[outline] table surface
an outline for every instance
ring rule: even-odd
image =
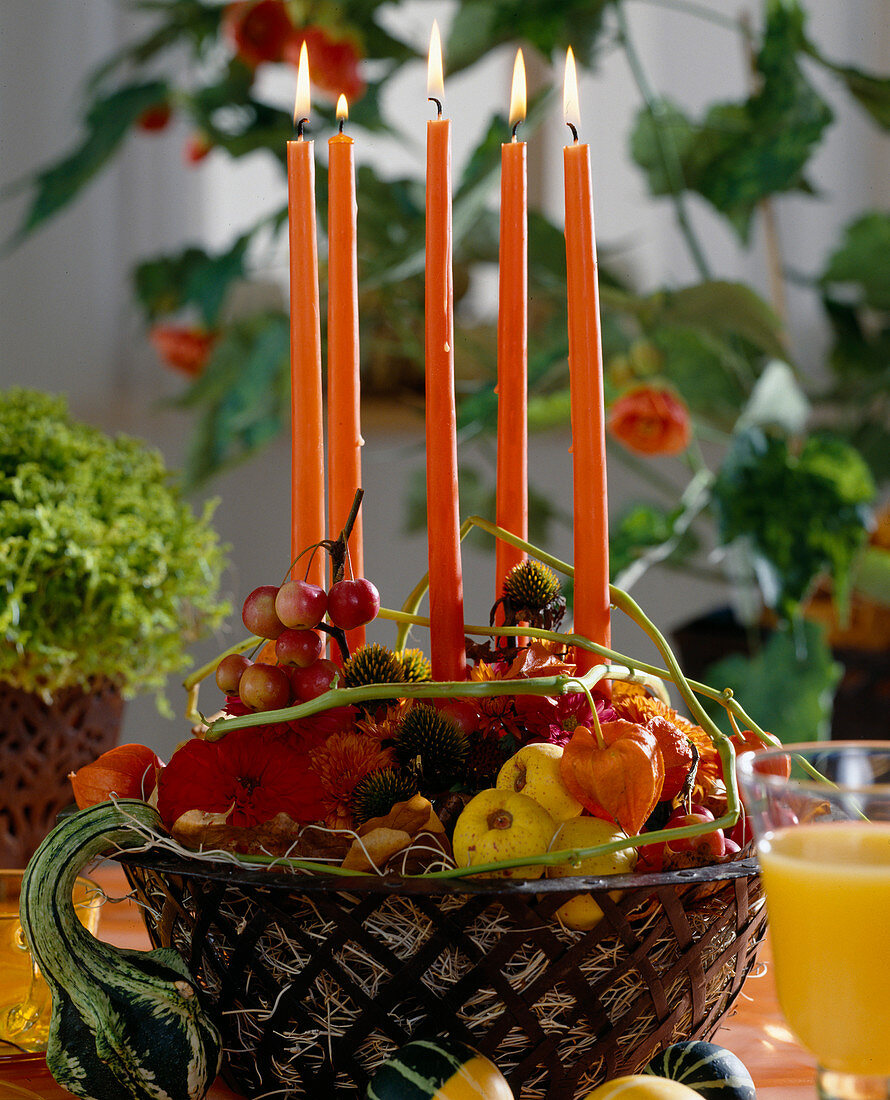
[[[748,1068],[757,1088],[758,1100],[815,1100],[813,1058],[797,1044],[782,1020],[777,1004],[768,943],[761,950],[761,961],[746,981],[735,1006],[712,1040],[737,1054]],[[119,946],[146,948],[149,943],[138,908],[128,899],[103,907],[99,931],[100,938]],[[51,1081],[44,1065],[39,1064],[22,1071],[6,1087],[7,1076],[0,1077],[0,1100],[10,1100],[14,1097],[36,1097],[40,1100],[66,1100],[71,1095]],[[121,871],[116,865],[107,865],[93,874],[102,884],[111,899],[124,897],[127,887]],[[208,1094],[208,1100],[231,1100],[237,1095],[219,1081]],[[36,1090],[28,1093],[15,1088]]]

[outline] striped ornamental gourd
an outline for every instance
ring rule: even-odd
[[[461,1041],[448,1037],[425,1040],[412,1040],[378,1068],[367,1090],[366,1100],[514,1100],[514,1095],[506,1080],[492,1061]]]
[[[756,1095],[753,1081],[743,1062],[732,1052],[715,1044],[699,1040],[678,1042],[669,1046],[650,1061],[645,1069],[646,1073],[680,1082],[690,1087],[707,1100],[755,1100]]]
[[[146,952],[119,949],[94,939],[77,919],[71,897],[76,874],[93,858],[118,846],[125,848],[145,843],[138,827],[162,829],[156,810],[139,800],[100,803],[71,816],[48,835],[28,865],[22,886],[21,922],[30,950],[52,993],[52,1011],[46,1055],[47,1066],[57,1081],[77,1097],[91,1100],[202,1100],[218,1071],[222,1045],[218,1030],[202,1007],[197,984],[176,951],[167,947]]]

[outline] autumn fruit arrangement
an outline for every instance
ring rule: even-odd
[[[466,627],[469,674],[461,682],[439,683],[409,635],[430,625],[418,612],[423,581],[399,611],[384,607],[372,579],[350,575],[346,532],[312,550],[330,555],[330,585],[309,584],[298,561],[282,580],[249,591],[241,609],[247,636],[187,680],[192,734],[164,764],[143,746],[122,746],[71,776],[81,813],[70,820],[71,839],[49,837],[47,859],[58,868],[82,867],[78,836],[112,834],[158,950],[185,960],[221,1035],[202,1023],[205,1077],[222,1048],[222,1074],[237,1092],[370,1097],[376,1072],[413,1040],[463,1044],[482,1069],[488,1061],[522,1100],[579,1100],[603,1082],[639,1072],[669,1037],[688,1040],[709,1039],[754,962],[766,917],[735,778],[735,755],[773,739],[753,722],[731,693],[686,681],[665,639],[626,593],[611,589],[613,607],[639,623],[663,657],[663,667],[635,660],[561,628],[566,606],[558,576],[572,567],[533,547],[507,577],[487,626]],[[734,732],[724,735],[701,706],[699,695],[723,705]],[[395,645],[365,640],[365,629],[395,623]],[[198,689],[206,681],[221,694],[205,710]],[[665,684],[673,682],[690,716],[672,706]],[[581,673],[575,655],[586,648],[598,662]],[[183,1048],[195,1059],[195,1032]]]
[[[380,615],[380,593],[368,578],[339,577],[327,589],[300,578],[255,587],[244,600],[241,617],[250,636],[212,664],[215,682],[225,698],[213,719],[201,719],[165,767],[143,746],[120,746],[71,777],[81,807],[114,795],[151,800],[171,836],[188,850],[214,850],[370,872],[481,874],[523,879],[673,870],[734,860],[749,838],[734,789],[732,752],[752,748],[769,735],[740,728],[728,739],[677,713],[656,676],[640,671],[592,684],[575,675],[570,638],[556,633],[565,606],[556,574],[548,565],[529,557],[508,575],[498,606],[505,610],[505,627],[485,645],[471,645],[475,658],[466,684],[445,695],[433,681],[429,662],[419,649],[362,642],[351,652],[347,637]],[[569,903],[557,915],[570,927],[591,927],[595,916],[588,905]]]

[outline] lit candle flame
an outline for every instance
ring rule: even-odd
[[[337,104],[336,111],[336,115],[337,119],[343,121],[348,119],[348,102],[344,94],[340,94]]]
[[[516,56],[513,73],[510,105],[509,122],[511,127],[525,120],[527,108],[526,74],[522,50],[518,49]]]
[[[311,110],[308,52],[305,40],[301,46],[298,67],[294,115],[294,123],[297,127],[301,119],[308,119]]]
[[[429,52],[428,71],[428,97],[441,102],[444,97],[444,83],[441,39],[437,21],[434,20],[431,31]]]
[[[571,127],[577,141],[577,131],[580,126],[580,109],[576,67],[573,50],[570,46],[567,51],[565,73],[563,106],[565,122]]]

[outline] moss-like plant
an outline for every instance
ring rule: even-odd
[[[65,398],[15,388],[0,396],[0,629],[0,681],[45,696],[72,685],[86,690],[103,679],[113,682],[125,695],[161,687],[167,675],[188,666],[187,644],[218,625],[230,608],[218,596],[225,554],[211,525],[212,503],[196,516],[157,452],[132,437],[112,437],[71,419]]]

